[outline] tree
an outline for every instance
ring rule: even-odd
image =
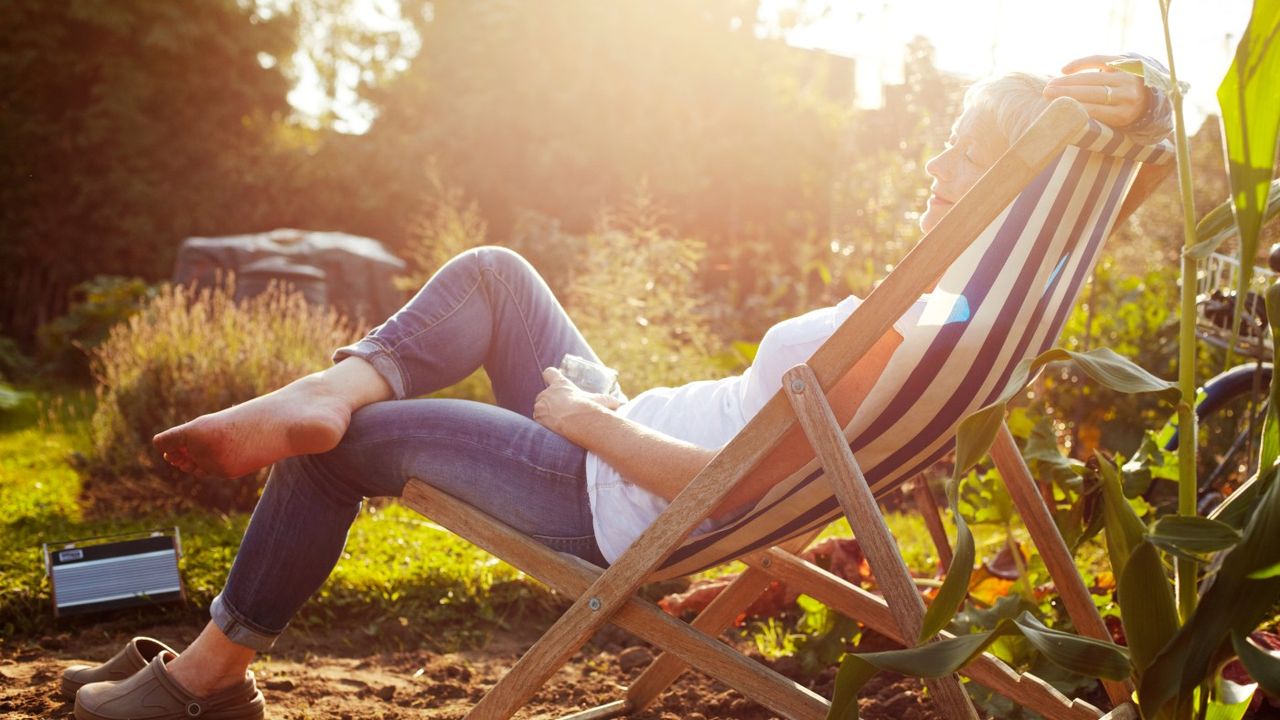
[[[295,21],[285,14],[267,21],[252,6],[233,0],[203,0],[179,4],[131,0],[11,0],[0,5],[0,26],[7,28],[0,46],[0,229],[0,323],[6,333],[26,338],[64,308],[69,288],[93,274],[114,273],[160,278],[168,274],[177,241],[190,234],[260,229],[270,223],[278,171],[275,138],[278,123],[288,111],[283,70],[294,48]]]

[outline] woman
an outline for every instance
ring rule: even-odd
[[[776,390],[783,370],[805,359],[857,304],[856,298],[785,321],[768,331],[751,368],[743,376],[650,390],[627,402],[580,390],[554,369],[566,354],[597,358],[533,268],[510,250],[480,247],[448,262],[404,308],[362,340],[335,352],[335,365],[250,402],[185,423],[158,435],[154,443],[168,461],[187,472],[232,477],[275,464],[225,587],[211,607],[212,620],[188,649],[178,656],[157,643],[134,643],[104,667],[68,670],[63,687],[77,692],[76,715],[80,720],[133,717],[147,702],[147,718],[185,717],[193,708],[209,717],[261,717],[263,702],[247,669],[256,652],[268,650],[302,604],[323,582],[341,554],[347,531],[365,496],[397,496],[410,476],[422,479],[555,548],[603,566],[616,558]],[[928,233],[1054,96],[1074,96],[1098,119],[1151,136],[1168,132],[1166,105],[1135,77],[1105,67],[1115,57],[1093,56],[1070,63],[1054,81],[1016,74],[971,88],[946,149],[926,165],[934,184],[920,226]],[[896,331],[880,339],[831,395],[840,421],[851,418],[902,339]],[[758,499],[786,466],[806,459],[798,438],[741,482],[698,531],[714,527]],[[457,382],[482,366],[491,378],[497,406],[457,400],[409,400]],[[93,682],[134,671],[122,682]]]

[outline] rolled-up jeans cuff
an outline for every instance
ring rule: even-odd
[[[372,337],[366,337],[355,343],[335,350],[331,360],[336,363],[348,357],[359,357],[370,363],[383,378],[394,393],[394,399],[400,400],[408,397],[408,388],[407,376],[398,359],[391,350]]]
[[[249,622],[219,594],[213,599],[210,609],[211,619],[230,641],[258,652],[267,652],[272,648],[281,633],[267,631]]]

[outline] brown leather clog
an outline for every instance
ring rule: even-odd
[[[75,665],[64,670],[60,684],[60,695],[67,700],[73,700],[80,687],[95,682],[123,680],[131,676],[146,666],[151,660],[164,651],[175,653],[172,649],[160,641],[146,637],[136,637],[131,640],[107,662],[96,666],[84,665]]]
[[[203,698],[196,697],[176,682],[166,669],[166,662],[176,656],[163,651],[142,670],[122,681],[93,683],[85,686],[77,693],[74,709],[76,720],[186,720],[194,717],[209,720],[264,720],[265,703],[252,674],[248,672],[240,684]]]

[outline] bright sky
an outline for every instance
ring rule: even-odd
[[[1040,0],[833,0],[831,11],[821,22],[791,32],[786,40],[796,46],[820,48],[857,59],[859,101],[871,106],[878,104],[880,83],[901,81],[903,47],[916,35],[926,36],[936,48],[939,68],[976,78],[1013,69],[1054,75],[1064,63],[1083,55],[1132,51],[1148,55],[1168,64],[1158,0],[1072,0],[1068,2]],[[1235,46],[1248,23],[1251,0],[1172,0],[1169,16],[1178,78],[1192,85],[1185,104],[1189,127],[1196,128],[1205,114],[1217,112],[1216,91],[1231,62]],[[766,10],[780,0],[765,0]]]
[[[905,45],[918,34],[930,39],[937,51],[936,62],[941,69],[976,78],[1014,69],[1054,75],[1065,62],[1087,54],[1136,51],[1167,62],[1158,0],[874,0],[830,0],[831,10],[816,23],[791,31],[786,38],[791,45],[822,49],[857,59],[859,103],[870,108],[879,105],[881,84],[900,82]],[[1249,18],[1252,0],[1171,0],[1171,29],[1179,78],[1192,84],[1185,106],[1190,128],[1197,128],[1205,115],[1218,112],[1215,94]],[[297,57],[300,81],[288,97],[302,116],[318,117],[326,102],[313,69],[302,52]],[[367,130],[377,111],[357,98],[349,88],[339,88],[336,109],[340,131],[361,133]],[[403,26],[398,0],[356,0],[356,19],[372,29],[393,30]],[[761,18],[772,17],[795,0],[762,0]],[[353,86],[355,68],[345,68],[348,81]]]

